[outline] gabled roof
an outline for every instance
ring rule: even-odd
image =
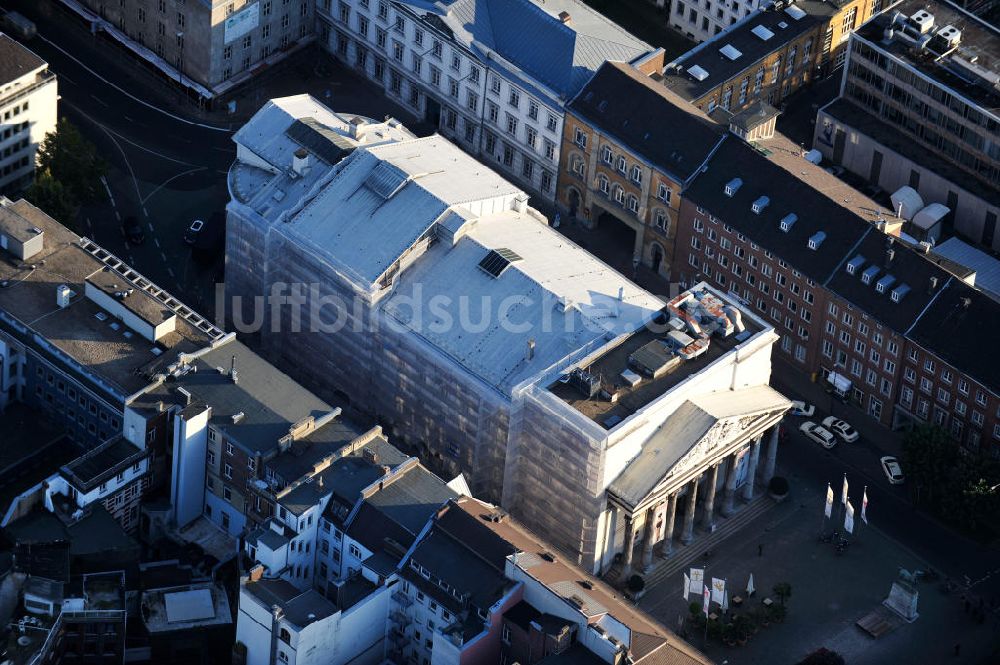
[[[788,264],[900,334],[910,336],[927,350],[994,390],[1000,383],[1000,356],[981,353],[982,333],[1000,318],[1000,304],[946,271],[934,255],[924,255],[879,231],[875,226],[775,162],[777,161],[733,136],[727,139],[687,190],[686,198]],[[780,230],[780,221],[791,212],[798,216],[788,232]],[[765,195],[770,200],[760,214],[752,212],[751,205]],[[971,325],[939,327],[942,319],[974,321]],[[731,197],[724,192],[726,185],[737,178],[742,182]],[[876,284],[889,273],[894,278],[881,293]],[[868,284],[862,283],[861,274],[870,269],[878,275]],[[809,241],[819,233],[826,234],[815,249],[809,248]],[[848,273],[847,266],[862,256],[857,273]],[[959,313],[962,297],[971,301],[967,312]]]
[[[817,25],[827,20],[838,11],[837,3],[820,0],[799,0],[782,10],[772,5],[755,11],[738,23],[685,53],[664,69],[664,84],[689,102],[695,102],[723,83],[740,74],[752,77],[762,60],[808,32],[816,29]],[[820,44],[813,44],[813,54],[819,49]]]
[[[788,406],[788,400],[769,386],[763,385],[735,391],[722,391],[696,397],[685,402],[658,427],[644,444],[640,453],[626,466],[624,470],[610,485],[609,491],[635,506],[639,505],[708,432],[720,420],[746,414],[753,414],[779,410]]]
[[[729,136],[709,162],[706,170],[695,178],[686,195],[693,202],[749,238],[787,261],[804,274],[822,284],[834,273],[843,258],[870,232],[876,232],[873,228],[801,179],[794,176],[746,143],[734,136]],[[808,240],[821,230],[827,235],[816,251],[808,249]],[[798,215],[794,226],[787,232],[781,230],[780,221],[790,213]],[[726,185],[738,177],[743,182],[731,197],[725,194]],[[751,206],[764,195],[770,199],[761,213],[754,213]]]
[[[607,60],[628,62],[652,50],[650,46],[639,40],[608,19],[577,0],[439,0],[433,4],[445,26],[450,29],[458,41],[486,58],[495,53],[512,65],[508,70],[515,78],[527,78],[526,84],[535,80],[565,99],[571,97],[601,64]],[[559,15],[564,12],[570,17],[567,23]],[[497,62],[503,68],[505,63]]]
[[[984,294],[953,278],[928,307],[909,334],[910,338],[948,363],[966,373],[996,395],[1000,390],[1000,354],[984,349],[983,343],[988,339],[995,339],[997,323],[1000,319],[1000,305]]]
[[[722,139],[725,130],[667,88],[629,66],[618,63],[605,63],[570,103],[567,108],[660,169],[675,176],[677,180],[684,182],[697,171]]]

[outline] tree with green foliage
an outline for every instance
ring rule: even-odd
[[[53,179],[60,182],[71,196],[79,203],[84,203],[101,198],[102,192],[100,178],[107,173],[107,163],[100,157],[95,146],[83,136],[75,126],[63,117],[58,121],[55,133],[48,133],[38,149],[38,171],[48,172]]]
[[[778,598],[783,607],[786,603],[787,599],[792,595],[792,586],[787,582],[781,582],[774,585],[773,591]]]
[[[923,505],[930,505],[939,500],[943,489],[950,483],[950,476],[954,468],[956,454],[956,446],[950,439],[946,431],[939,427],[928,425],[914,426],[903,438],[903,467],[910,483],[915,488],[917,503]]]
[[[949,523],[970,531],[980,531],[984,522],[995,521],[993,514],[1000,509],[1000,494],[996,489],[1000,481],[1000,463],[960,448],[941,427],[920,424],[908,432],[903,441],[903,462],[908,481],[914,489],[917,503],[947,519]]]
[[[34,181],[25,194],[27,200],[67,227],[73,228],[79,206],[75,199],[67,190],[61,182],[57,180],[47,171],[38,171],[35,176]]]

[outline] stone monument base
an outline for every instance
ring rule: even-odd
[[[883,605],[908,622],[913,623],[919,616],[917,609],[917,605],[919,594],[913,584],[903,581],[894,581],[889,596],[883,601]]]

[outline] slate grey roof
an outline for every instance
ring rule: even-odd
[[[154,410],[159,401],[175,403],[182,399],[176,388],[183,388],[191,394],[194,401],[213,407],[212,424],[226,434],[228,439],[251,453],[268,451],[276,448],[278,440],[289,433],[289,427],[308,416],[320,417],[331,412],[333,408],[238,341],[231,340],[190,361],[196,370],[169,381],[141,396],[135,405]],[[304,440],[315,443],[326,443],[332,447],[342,443],[347,435],[339,423],[328,429],[324,426]],[[236,360],[238,382],[234,383],[229,373],[234,355]],[[233,423],[233,416],[241,413],[242,417]]]
[[[982,333],[1000,319],[1000,304],[948,273],[934,255],[921,255],[901,241],[892,243],[893,259],[888,260],[889,237],[877,230],[875,226],[775,163],[773,159],[731,135],[713,156],[706,170],[696,177],[686,193],[686,198],[791,266],[902,335],[909,335],[925,348],[995,391],[1000,383],[1000,355],[981,353]],[[891,301],[891,288],[879,294],[874,286],[878,279],[867,285],[846,271],[846,264],[857,256],[865,257],[864,269],[877,265],[880,279],[888,272],[896,278],[893,288],[902,283],[911,288],[898,302]],[[779,222],[788,213],[796,213],[799,217],[788,233],[781,230]],[[752,213],[751,204],[764,194],[771,200],[761,214]],[[743,183],[732,197],[724,194],[725,184],[738,177]],[[969,319],[970,324],[941,329],[940,320]],[[820,231],[827,235],[816,250],[808,248],[808,240]],[[969,298],[973,306],[961,317],[956,310],[962,298]],[[937,286],[931,289],[931,278],[937,279]]]
[[[281,607],[287,620],[301,629],[315,622],[326,618],[338,612],[337,606],[313,589],[301,591],[285,580],[279,579],[262,579],[255,582],[246,582],[245,589],[258,599],[269,610],[274,605]]]
[[[340,509],[344,514],[357,502],[363,490],[387,474],[386,468],[391,471],[410,459],[381,436],[376,436],[348,454],[340,456],[318,473],[313,473],[314,466],[334,451],[326,445],[303,443],[302,451],[296,452],[294,447],[266,464],[289,483],[308,478],[280,496],[278,502],[294,514],[299,515],[310,507],[319,504],[322,497],[332,496],[327,513]],[[278,471],[298,470],[301,466],[303,472],[288,476]]]
[[[458,496],[443,480],[422,466],[417,465],[404,473],[401,477],[386,484],[384,488],[372,495],[367,502],[413,534],[419,533],[433,513],[447,501]]]
[[[569,111],[583,118],[660,169],[675,176],[678,181],[684,182],[695,173],[721,141],[725,130],[665,87],[629,66],[618,63],[605,63],[567,107]]]
[[[729,29],[698,45],[675,60],[671,65],[680,65],[680,70],[668,65],[663,74],[665,85],[691,103],[696,101],[723,83],[743,72],[755,72],[757,63],[809,31],[838,11],[835,3],[818,0],[798,0],[792,6],[806,14],[797,20],[786,10],[769,8],[756,11]],[[728,44],[741,54],[735,59],[731,59],[719,52]],[[773,35],[766,41],[753,31],[760,25]],[[700,81],[690,73],[696,65],[709,75]],[[821,44],[813,44],[813,54],[820,48]]]
[[[504,62],[494,59],[494,65],[507,70],[512,77],[537,81],[564,99],[576,93],[598,67],[607,60],[629,62],[652,50],[649,45],[636,38],[608,19],[577,0],[438,0],[432,5],[445,25],[452,31],[456,39],[483,57],[495,53],[514,66],[509,68]],[[558,16],[563,12],[568,13],[570,20],[565,24]]]
[[[45,67],[47,63],[33,52],[5,34],[0,31],[0,86],[4,85],[41,67]]]
[[[686,197],[765,248],[783,258],[807,276],[822,284],[833,274],[846,254],[859,243],[864,235],[875,230],[861,219],[849,214],[839,205],[804,181],[795,177],[735,136],[729,136],[710,160],[705,171],[696,177],[686,193]],[[778,223],[789,213],[797,213],[798,219],[789,232],[782,231]],[[828,235],[816,251],[808,249],[807,242],[819,230]],[[751,205],[762,196],[767,196],[771,200],[761,214],[752,213]],[[724,195],[725,185],[736,178],[741,178],[742,184],[733,196]]]
[[[989,297],[953,278],[940,292],[908,335],[923,347],[934,352],[938,357],[963,371],[996,394],[1000,385],[1000,354],[984,350],[983,343],[988,339],[996,339],[996,326],[1000,318],[1000,305]]]

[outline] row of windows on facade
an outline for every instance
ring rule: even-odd
[[[29,110],[29,101],[26,100],[22,103],[8,108],[3,111],[3,121],[6,122]]]
[[[827,320],[825,328],[827,333],[836,337],[838,333],[840,342],[850,347],[852,333],[845,329],[838,331],[833,321]],[[773,275],[776,284],[783,287],[786,283],[786,277],[780,272],[774,272],[770,264],[760,263],[761,274],[769,278]],[[732,250],[737,258],[744,258],[744,249],[738,245],[733,247],[727,238],[721,238],[718,243],[723,250]],[[866,342],[861,339],[855,339],[854,353],[864,356],[866,351]],[[857,333],[866,339],[870,330],[869,325],[860,320],[857,323]],[[854,316],[850,311],[843,311],[842,323],[849,328],[853,326]],[[969,395],[969,382],[961,377],[958,381],[958,389],[962,394]],[[898,343],[889,339],[886,352],[894,356],[898,356]],[[951,386],[953,379],[953,373],[947,369],[942,369],[941,380]],[[983,406],[988,402],[985,390],[977,389],[976,402]],[[936,367],[935,361],[929,358],[924,361],[924,371],[934,374]],[[831,301],[828,308],[829,315],[836,318],[840,311],[840,307]],[[881,347],[884,338],[880,332],[874,332],[872,339],[872,344]],[[892,375],[895,371],[895,362],[885,359],[884,370]],[[802,291],[802,299],[809,304],[815,301],[811,291]],[[798,296],[802,288],[793,280],[790,285],[790,291]],[[918,351],[912,347],[908,353],[908,358],[914,362],[918,361]],[[873,362],[878,363],[880,358],[879,351],[872,347],[870,357]],[[695,219],[694,228],[700,234],[705,228],[700,219]],[[758,267],[758,260],[752,254],[747,261],[752,269]],[[780,303],[784,298],[780,291],[774,288],[774,299]],[[719,253],[719,259],[724,268],[729,264],[727,257]],[[700,248],[701,244],[697,237],[692,237],[691,244],[696,249]],[[708,239],[714,241],[718,238],[712,229],[708,229]],[[733,261],[734,274],[740,275],[739,264]],[[789,309],[795,310],[795,302],[789,299]],[[724,225],[724,230],[728,233],[734,231],[728,225]],[[801,277],[799,272],[793,271],[793,278]],[[783,261],[779,261],[779,267],[788,267]],[[710,247],[706,247],[706,252],[711,259]],[[746,280],[752,285],[754,280]]]
[[[481,77],[481,68],[472,62],[468,63],[468,72],[463,78],[462,73],[466,63],[461,52],[456,47],[450,56],[450,69],[459,79],[450,78],[448,90],[452,98],[459,99],[459,82],[467,79],[473,84],[478,84]],[[537,121],[540,115],[540,104],[509,83],[507,106],[520,111],[523,97],[527,99],[527,114],[530,119]],[[420,77],[423,77],[423,58],[429,52],[416,49],[411,53],[410,69]],[[429,54],[440,62],[444,63],[444,49],[441,40],[433,37]],[[404,63],[406,50],[403,42],[392,40],[392,55],[397,62]],[[358,12],[357,33],[367,39],[369,35],[369,18]],[[375,45],[385,51],[388,41],[388,30],[376,26]],[[434,87],[440,89],[442,80],[441,70],[433,65],[429,67],[431,83]],[[394,30],[405,38],[407,30],[406,17],[397,13]],[[490,76],[490,91],[495,95],[501,95],[502,85],[500,77],[494,74]],[[340,20],[346,25],[350,26],[350,8],[346,3],[340,2]],[[414,28],[413,41],[416,47],[422,47],[424,43],[424,29]],[[555,115],[549,111],[545,128],[552,132],[556,132],[558,122]],[[473,96],[467,96],[467,107],[475,112],[478,105],[478,94],[469,91]],[[492,120],[498,123],[498,110]],[[380,2],[380,16],[383,10]]]
[[[891,398],[892,383],[883,377],[880,382],[876,369],[868,368],[866,373],[862,361],[854,357],[850,362],[850,373],[860,379],[864,375],[864,381],[875,389],[876,384],[883,395]],[[832,359],[836,356],[835,364],[847,370],[849,358],[847,351],[835,348],[831,340],[823,340],[822,352],[825,357]],[[872,395],[868,412],[876,418],[881,418],[882,402]],[[804,346],[797,344],[795,348],[795,356],[798,361],[805,363],[807,352]],[[904,387],[901,401],[908,409],[912,400],[912,390]],[[985,418],[981,412],[973,411],[971,420],[975,426],[982,427]],[[864,358],[866,347],[864,342],[855,339],[854,353]],[[851,334],[842,329],[839,333],[839,341],[850,349]],[[939,388],[937,396],[940,403],[947,405],[950,400],[950,392]],[[930,396],[932,389],[932,382],[924,376],[921,380],[921,390]],[[961,377],[958,381],[958,389],[962,394],[969,395],[969,382]],[[976,393],[976,402],[985,407],[988,399],[986,392],[980,389]],[[887,343],[887,352],[894,356],[898,355],[898,344],[890,339]],[[968,410],[964,402],[955,401],[955,413],[964,416]],[[886,359],[883,369],[892,376],[895,371],[895,362]],[[903,377],[912,384],[916,378],[916,371],[908,367]],[[872,347],[869,358],[879,368],[880,353]],[[941,378],[950,385],[953,379],[952,371],[943,368]],[[836,336],[838,331],[832,321],[826,321],[826,333]],[[786,335],[781,344],[782,351],[791,352],[792,342]],[[842,322],[849,327],[853,324],[854,316],[845,310]],[[757,307],[765,316],[768,312],[766,301],[758,297]],[[867,336],[869,331],[868,324],[858,321],[858,333]],[[781,314],[777,308],[772,308],[771,317],[778,326],[781,321]],[[924,365],[925,371],[933,373],[935,369],[934,360],[926,359]],[[872,335],[872,343],[881,347],[883,336],[877,332]],[[829,312],[834,317],[838,316],[839,308],[835,303],[830,303]],[[698,269],[700,263],[697,256],[692,254],[689,258],[689,263]],[[799,337],[808,340],[808,332],[803,326],[799,326]],[[859,403],[863,403],[864,393],[856,387],[856,398]],[[918,355],[915,349],[910,349],[908,357],[916,363]],[[958,437],[964,425],[953,419],[952,429],[959,428]],[[721,286],[726,286],[726,280],[720,273],[715,278]],[[787,328],[794,329],[794,322],[787,316],[784,322]],[[994,436],[1000,439],[1000,423],[994,429]],[[750,291],[745,289],[745,301],[752,302]],[[704,272],[710,279],[713,271],[706,265]],[[918,415],[926,418],[926,409],[918,410]],[[1000,419],[1000,407],[996,415]],[[730,290],[739,295],[738,290]],[[994,449],[991,454],[998,455]],[[907,398],[908,390],[911,398]],[[978,444],[978,435],[975,440]]]

